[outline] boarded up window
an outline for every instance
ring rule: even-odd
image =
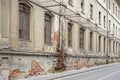
[[[80,28],[80,48],[83,49],[84,49],[84,29]]]
[[[51,45],[51,22],[52,16],[48,14],[45,14],[45,26],[44,35],[45,33],[44,41],[45,39],[45,44],[50,45]]]
[[[30,33],[30,7],[23,3],[20,3],[19,6],[19,38],[25,40],[29,40],[30,35],[29,31]]]
[[[72,47],[72,24],[70,23],[68,23],[68,46],[71,47]]]

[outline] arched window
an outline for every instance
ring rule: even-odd
[[[29,6],[25,3],[19,3],[19,38],[23,40],[29,40],[30,38],[30,8],[31,10],[30,6]]]

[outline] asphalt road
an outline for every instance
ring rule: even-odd
[[[104,68],[91,71],[87,72],[74,75],[63,77],[64,78],[54,79],[55,80],[120,80],[120,64],[116,64],[118,65],[114,65],[109,67]]]

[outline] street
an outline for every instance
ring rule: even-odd
[[[120,64],[116,64],[118,65],[114,65],[109,67],[104,68],[91,71],[87,72],[74,75],[70,76],[62,77],[64,78],[54,79],[55,80],[120,80]]]

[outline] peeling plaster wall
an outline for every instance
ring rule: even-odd
[[[2,39],[2,43],[4,43],[8,45],[10,45],[10,49],[15,50],[24,51],[23,53],[27,54],[26,55],[22,55],[22,53],[19,55],[11,53],[4,55],[6,54],[0,54],[0,59],[2,59],[2,57],[8,57],[9,59],[9,63],[11,63],[13,68],[19,68],[22,70],[27,72],[31,67],[31,62],[34,60],[36,60],[45,71],[46,72],[52,68],[53,67],[54,67],[57,60],[56,56],[50,56],[52,55],[46,56],[47,52],[51,54],[57,53],[56,50],[57,45],[59,41],[59,35],[60,37],[59,30],[59,16],[53,13],[52,31],[52,37],[51,35],[52,44],[54,45],[48,45],[44,44],[44,18],[45,10],[42,8],[32,3],[29,3],[33,6],[31,7],[30,26],[30,41],[25,41],[19,40],[18,30],[19,30],[19,4],[18,0],[0,0],[2,7],[0,8],[2,11],[0,15],[0,17],[2,20],[0,22],[1,26],[0,27],[1,28],[0,32]],[[64,36],[63,36],[65,43],[65,47],[67,51],[67,54],[70,54],[70,56],[68,56],[64,59],[66,59],[65,63],[67,66],[69,71],[71,69],[76,69],[77,66],[82,67],[90,65],[95,65],[93,64],[101,62],[105,63],[105,59],[99,58],[88,58],[87,54],[92,55],[99,55],[101,56],[107,54],[103,52],[104,48],[103,45],[104,45],[103,39],[107,37],[96,32],[93,32],[93,31],[88,28],[85,28],[84,49],[86,49],[82,52],[79,47],[79,39],[80,35],[79,30],[81,26],[81,28],[85,26],[83,26],[74,22],[72,22],[73,24],[72,38],[73,36],[72,43],[72,48],[68,48],[68,30],[67,23],[72,21],[63,18],[63,32]],[[106,11],[94,0],[87,1],[87,0],[85,2],[85,14],[86,18],[89,18],[90,14],[89,10],[90,4],[91,3],[93,3],[94,9],[94,13],[93,22],[98,23],[98,12],[101,11],[102,13],[101,19],[101,23],[100,27],[104,29],[105,30],[103,26],[103,15],[107,16],[106,15]],[[90,43],[90,32],[92,31],[93,33],[93,49],[92,53],[89,49]],[[98,51],[99,42],[98,39],[99,35],[101,35],[102,36],[101,41],[101,52]],[[109,15],[108,15],[111,20],[111,28],[112,26],[113,22],[114,23],[119,26],[117,22]],[[112,40],[111,45],[111,55],[117,55],[112,53],[113,51],[113,42]],[[37,55],[31,55],[35,53],[31,53],[34,51],[38,51]],[[67,4],[70,9],[71,7],[74,11],[76,8],[75,6],[73,9],[73,7]],[[73,3],[78,5],[77,1]],[[38,55],[41,54],[42,51],[43,52],[41,56]],[[107,44],[107,39],[106,41],[106,46]],[[84,54],[84,57],[81,57],[81,55],[83,56]],[[110,29],[114,30],[113,29],[113,28]],[[26,52],[29,51],[31,52]]]

